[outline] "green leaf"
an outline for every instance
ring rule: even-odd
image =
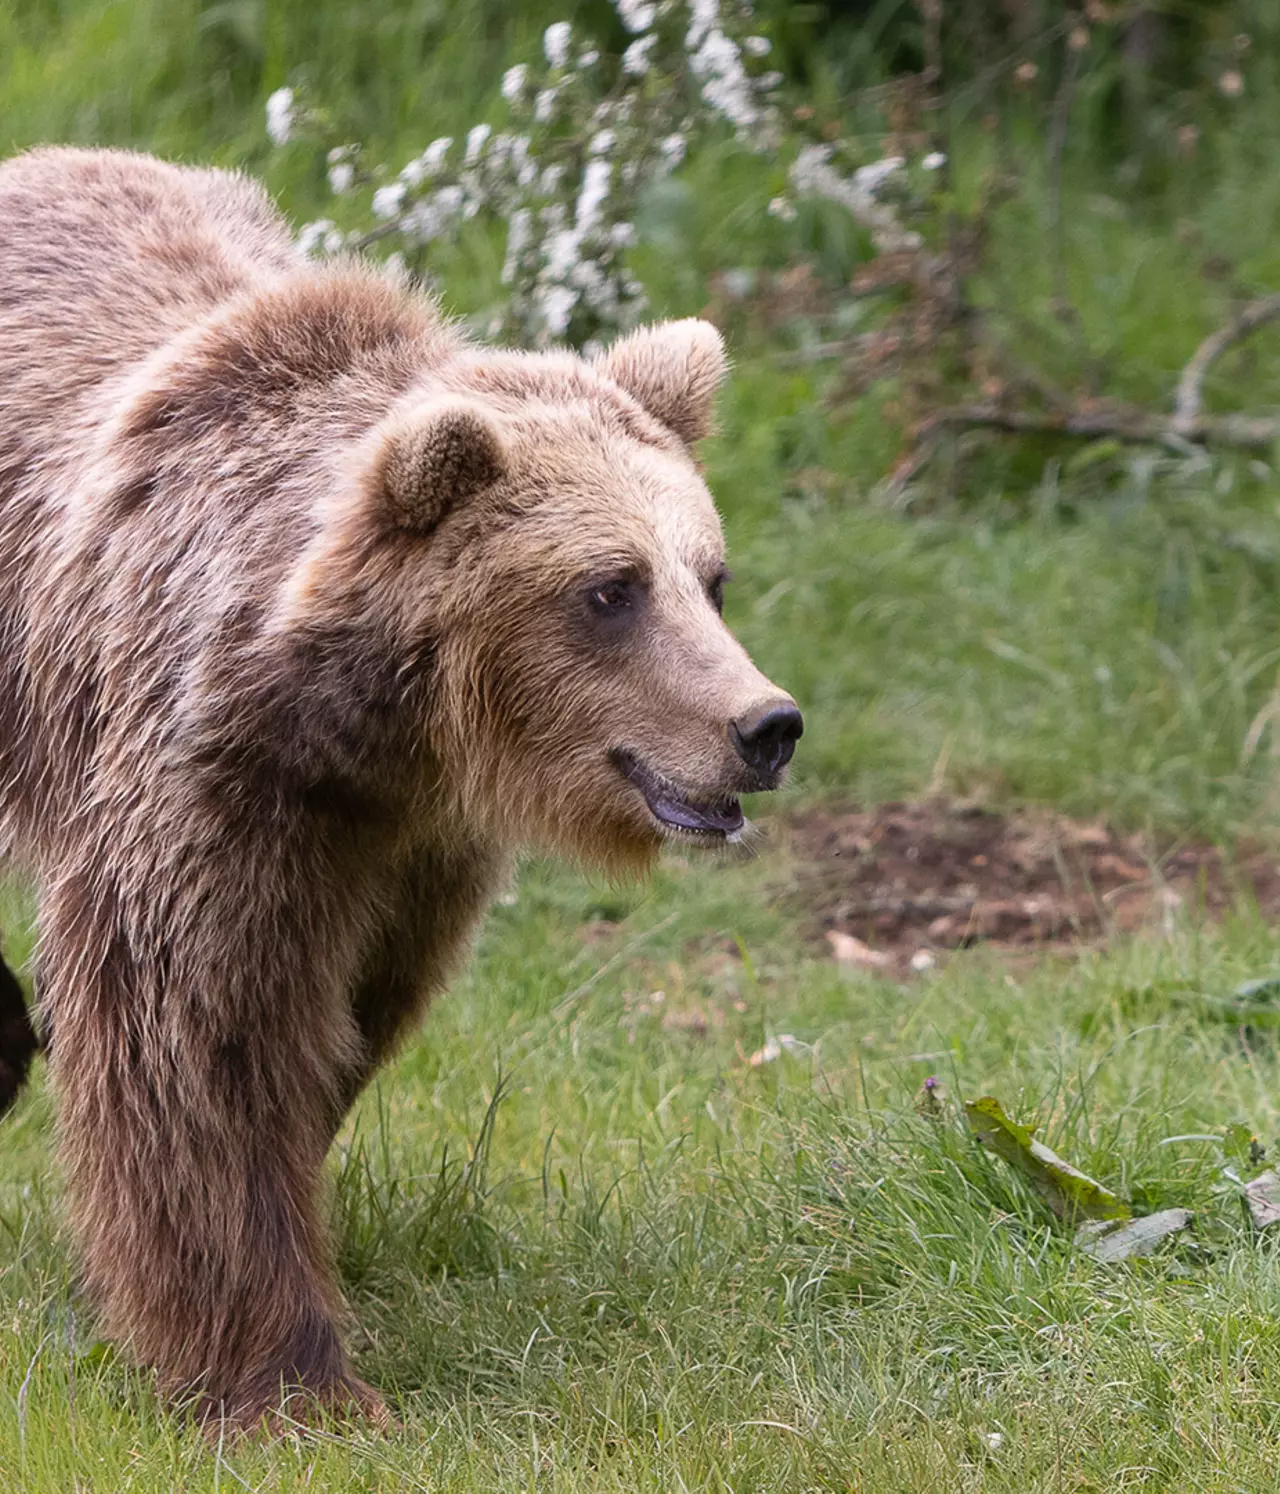
[[[98,1340],[76,1358],[76,1362],[78,1369],[97,1368],[102,1365],[112,1363],[116,1356],[116,1350],[110,1342],[105,1340]]]
[[[1066,474],[1074,476],[1105,463],[1109,462],[1122,453],[1123,448],[1120,442],[1112,438],[1106,438],[1089,442],[1068,459],[1065,465]]]
[[[1213,1013],[1233,1024],[1246,1024],[1256,1026],[1280,1026],[1280,976],[1272,975],[1245,982],[1235,988],[1227,998],[1206,996],[1205,1002]]]
[[[996,1098],[987,1096],[964,1103],[965,1114],[971,1129],[978,1140],[1023,1173],[1059,1218],[1125,1219],[1131,1216],[1125,1203],[1108,1189],[1075,1168],[1034,1138],[1033,1130],[1012,1121]]]

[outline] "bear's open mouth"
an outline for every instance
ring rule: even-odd
[[[735,839],[744,828],[745,821],[739,801],[731,796],[704,803],[695,803],[673,783],[655,772],[626,750],[616,749],[611,754],[612,760],[625,777],[641,792],[652,815],[664,827],[702,836],[714,836],[730,840]]]

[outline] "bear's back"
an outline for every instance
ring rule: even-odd
[[[5,365],[0,382],[0,431],[19,423],[35,450],[47,447],[45,422],[64,423],[87,394],[115,373],[138,362],[223,301],[299,266],[286,226],[257,184],[224,172],[176,167],[133,153],[52,148],[35,151],[0,165],[0,349]],[[0,450],[0,488],[22,453]]]
[[[24,786],[18,797],[28,796],[36,775],[26,669],[29,593],[51,569],[65,504],[102,432],[118,414],[120,390],[139,366],[217,308],[286,282],[302,265],[286,225],[260,187],[242,177],[218,171],[177,167],[130,152],[46,148],[0,163],[0,782]],[[15,835],[14,803],[0,805],[0,853]]]

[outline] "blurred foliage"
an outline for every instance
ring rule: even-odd
[[[6,105],[0,139],[4,151],[51,139],[120,144],[145,138],[155,149],[176,151],[200,135],[226,160],[254,154],[254,108],[271,89],[287,82],[306,82],[337,109],[355,138],[390,139],[429,113],[436,130],[460,129],[474,117],[474,99],[493,88],[505,62],[532,51],[546,23],[562,18],[619,52],[626,35],[609,0],[403,0],[327,5],[291,0],[13,0],[0,10],[0,73]],[[917,75],[927,67],[927,17],[936,3],[943,91],[957,117],[979,117],[1004,105],[1044,119],[1061,75],[1069,33],[1078,26],[1107,28],[1119,42],[1091,62],[1081,85],[1075,128],[1117,160],[1137,154],[1171,157],[1177,129],[1227,106],[1222,79],[1236,71],[1253,87],[1274,85],[1280,9],[1268,0],[1165,0],[1125,4],[1092,0],[1074,7],[1059,0],[807,0],[760,0],[754,11],[775,44],[776,62],[820,112],[845,107],[861,93]],[[451,80],[447,90],[428,86],[438,76]]]

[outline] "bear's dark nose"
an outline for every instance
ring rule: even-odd
[[[730,737],[736,750],[747,765],[760,773],[772,776],[781,772],[793,755],[795,744],[803,731],[803,718],[794,704],[770,706],[761,712],[740,718],[730,725]]]

